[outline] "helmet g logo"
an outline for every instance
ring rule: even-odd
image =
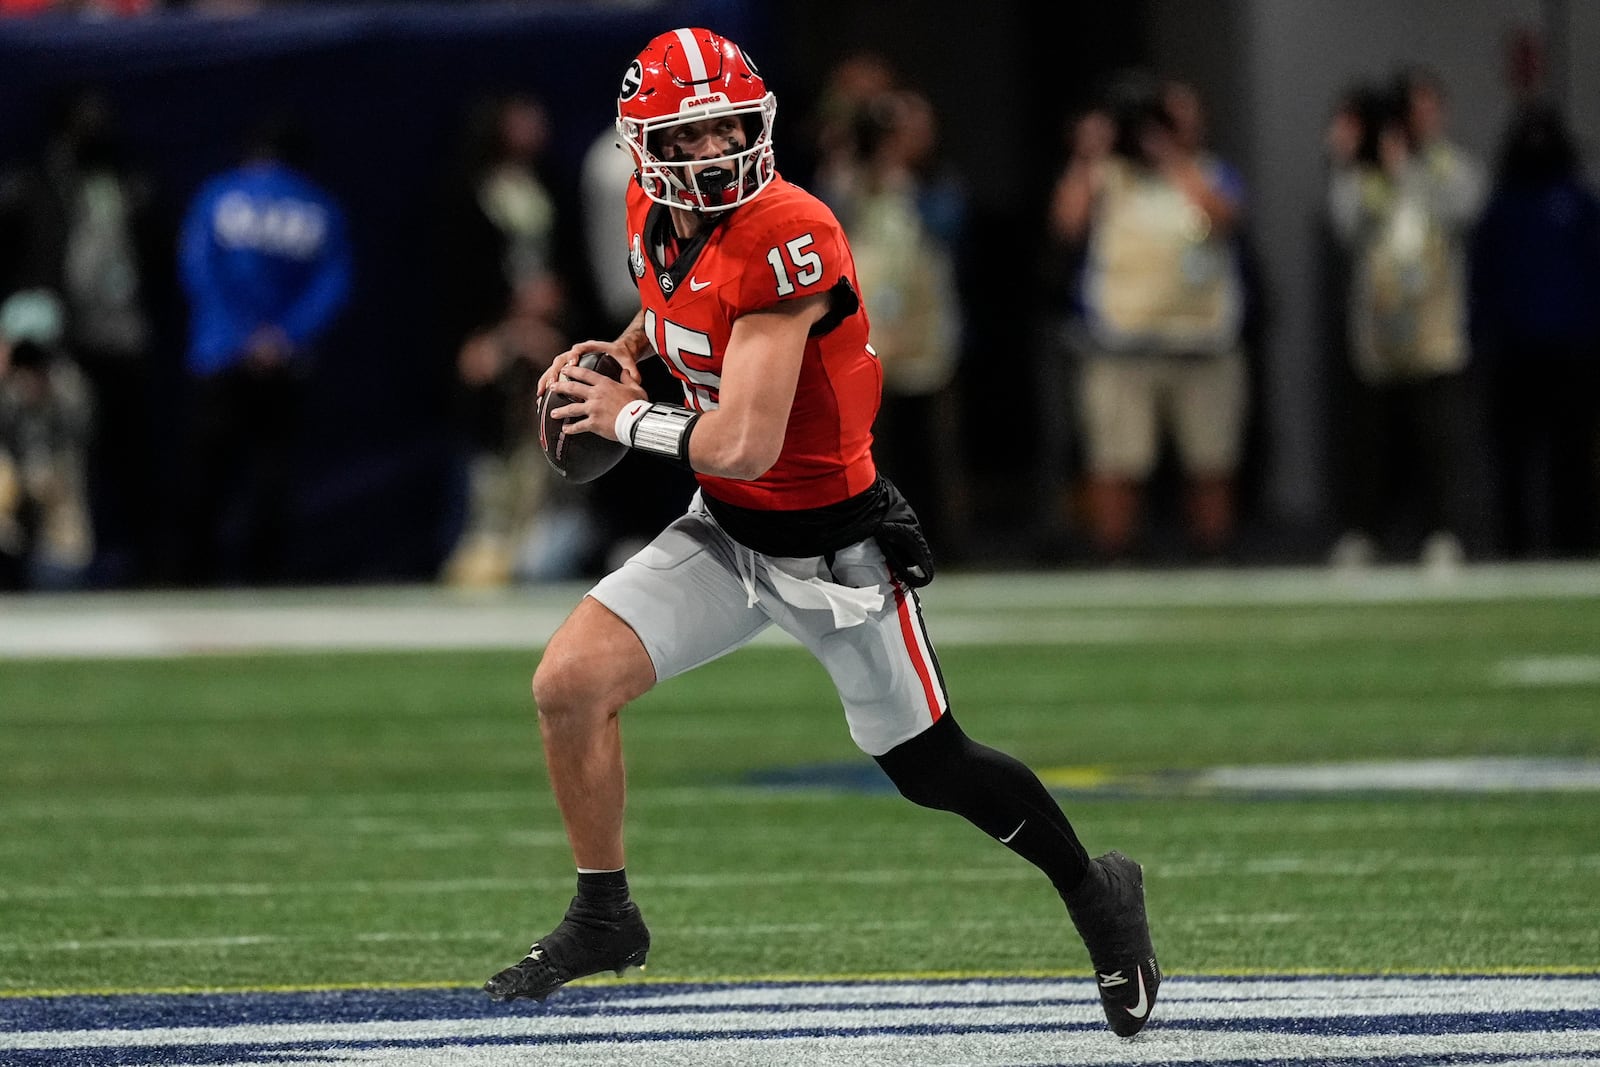
[[[619,100],[627,100],[636,95],[641,87],[643,78],[643,68],[639,60],[635,59],[625,72],[621,85],[619,96]]]

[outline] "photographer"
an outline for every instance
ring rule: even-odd
[[[1242,205],[1242,184],[1236,172],[1206,151],[1203,109],[1192,86],[1133,76],[1112,90],[1109,106],[1082,125],[1083,143],[1058,186],[1051,217],[1056,238],[1085,248],[1073,344],[1079,356],[1078,399],[1087,455],[1087,501],[1094,548],[1108,562],[1128,556],[1139,532],[1142,491],[1156,468],[1164,436],[1170,434],[1185,475],[1185,509],[1191,548],[1203,559],[1216,559],[1229,548],[1234,530],[1234,487],[1246,402],[1246,367],[1241,349],[1244,285],[1234,237]]]
[[[1467,365],[1466,241],[1484,198],[1484,179],[1480,165],[1444,137],[1444,95],[1438,79],[1422,70],[1402,73],[1388,92],[1356,90],[1341,103],[1325,136],[1330,165],[1327,211],[1350,267],[1347,324],[1356,389],[1340,426],[1347,468],[1344,507],[1345,532],[1333,550],[1332,563],[1346,567],[1373,562],[1402,501],[1418,500],[1423,533],[1421,560],[1430,573],[1448,574],[1463,560],[1472,506],[1464,464],[1469,454],[1464,373]]]

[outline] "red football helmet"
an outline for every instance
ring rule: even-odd
[[[634,155],[639,185],[654,202],[701,212],[720,212],[751,200],[773,177],[775,172],[771,134],[777,104],[751,61],[736,44],[707,29],[682,28],[659,35],[648,44],[625,72],[619,93],[617,127],[620,137]],[[726,117],[735,117],[743,128],[744,146],[714,159],[674,158],[664,134],[676,125]]]

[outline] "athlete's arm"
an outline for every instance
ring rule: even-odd
[[[777,462],[783,445],[809,331],[828,311],[830,296],[824,292],[782,302],[757,312],[747,313],[734,321],[722,369],[717,407],[700,416],[689,439],[689,462],[696,472],[738,480],[752,480],[766,473]]]
[[[697,416],[688,440],[687,462],[697,472],[738,480],[754,480],[772,468],[782,449],[809,331],[828,311],[830,294],[818,293],[786,301],[735,319],[723,363],[717,407]],[[637,382],[616,382],[594,371],[569,364],[566,374],[570,380],[560,391],[572,395],[572,404],[552,410],[553,417],[572,419],[564,433],[593,432],[616,441],[615,419],[634,399],[647,399]],[[572,351],[588,351],[591,346],[581,345]],[[690,415],[686,409],[675,409],[683,417]]]

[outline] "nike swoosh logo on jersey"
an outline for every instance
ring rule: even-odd
[[[1000,843],[1007,844],[1016,837],[1027,821],[1023,820],[1009,835],[999,838]]]
[[[712,283],[706,282],[698,282],[692,275],[688,281],[688,286],[691,291],[698,292],[709,286]]]

